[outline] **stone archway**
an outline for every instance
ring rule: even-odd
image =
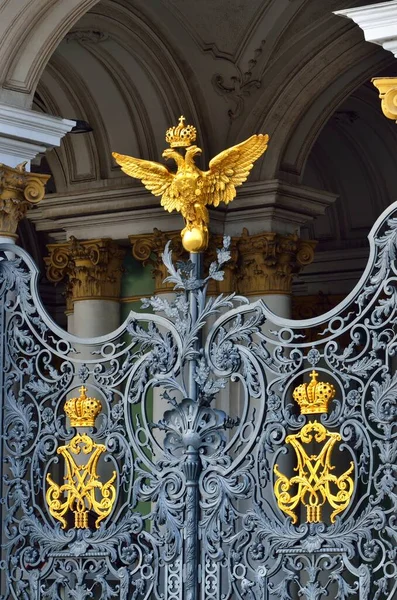
[[[0,80],[1,84],[0,95],[0,101],[24,108],[30,108],[38,81],[49,59],[60,41],[77,20],[99,1],[97,0],[51,0],[50,2],[41,0],[22,0],[18,2],[9,1],[4,3],[1,9],[0,30]]]

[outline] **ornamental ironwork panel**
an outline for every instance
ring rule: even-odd
[[[84,340],[63,332],[48,316],[37,293],[37,269],[26,252],[13,245],[3,244],[0,265],[1,321],[1,561],[1,598],[20,600],[152,599],[163,600],[326,600],[392,600],[396,599],[397,495],[397,458],[396,289],[397,203],[378,220],[370,237],[370,261],[357,287],[333,312],[300,323],[274,316],[261,300],[252,303],[236,295],[206,297],[208,282],[222,278],[222,267],[229,258],[227,237],[206,277],[201,272],[201,254],[192,254],[189,262],[174,264],[168,247],[163,258],[176,292],[173,302],[161,296],[143,300],[143,313],[132,313],[117,331],[101,338]]]

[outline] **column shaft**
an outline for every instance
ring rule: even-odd
[[[122,261],[126,252],[110,239],[104,239],[80,241],[72,237],[68,242],[60,244],[52,244],[48,246],[50,254],[45,260],[47,267],[47,278],[56,283],[66,280],[68,330],[78,337],[97,337],[114,331],[120,325],[120,307],[119,303],[122,271]]]

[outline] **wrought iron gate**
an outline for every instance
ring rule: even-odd
[[[1,598],[6,600],[173,599],[322,600],[326,598],[372,600],[396,599],[397,492],[397,375],[395,371],[397,300],[397,204],[385,211],[372,230],[370,260],[358,286],[342,304],[329,314],[306,322],[285,321],[269,312],[262,301],[251,303],[238,296],[205,297],[208,281],[222,278],[222,266],[228,259],[228,239],[205,278],[200,271],[200,254],[193,254],[190,262],[173,265],[168,247],[163,258],[177,293],[172,303],[159,296],[144,301],[143,308],[152,312],[132,314],[120,329],[101,339],[83,341],[60,330],[47,315],[37,293],[37,269],[24,250],[4,243],[0,265],[1,301],[1,515],[2,525]]]

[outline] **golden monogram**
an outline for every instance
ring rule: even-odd
[[[332,464],[332,453],[336,443],[341,441],[341,434],[328,431],[325,426],[315,420],[306,424],[299,433],[287,436],[285,441],[293,447],[296,455],[297,465],[294,469],[296,474],[289,478],[280,472],[278,463],[274,467],[274,472],[277,477],[274,486],[274,491],[279,508],[291,517],[294,524],[298,521],[297,512],[302,504],[306,509],[306,521],[310,523],[321,522],[323,506],[327,503],[333,508],[330,518],[334,523],[336,516],[348,507],[354,490],[354,482],[350,476],[354,470],[354,464],[352,460],[348,469],[342,474],[338,476],[334,474],[335,468]],[[328,404],[335,396],[336,391],[332,384],[317,381],[318,374],[314,370],[311,374],[311,383],[297,386],[292,395],[300,406],[302,414],[311,414],[328,412]],[[313,444],[320,446],[317,453],[313,453]]]
[[[58,447],[57,452],[65,459],[66,473],[63,478],[66,483],[59,485],[53,481],[50,473],[47,474],[46,480],[49,486],[46,492],[46,500],[51,515],[62,523],[62,529],[67,526],[66,514],[70,511],[74,513],[74,527],[79,528],[85,528],[89,527],[88,518],[90,512],[97,514],[95,525],[98,528],[101,521],[111,513],[116,497],[116,489],[114,485],[117,475],[115,470],[107,482],[102,483],[97,473],[98,458],[107,451],[104,445],[95,443],[93,439],[86,434],[79,433],[66,445]],[[101,403],[96,399],[86,397],[86,389],[84,385],[80,390],[80,397],[70,399],[65,404],[65,412],[70,417],[71,425],[79,427],[92,427],[101,409]],[[79,455],[87,456],[87,460],[81,462],[74,459]]]

